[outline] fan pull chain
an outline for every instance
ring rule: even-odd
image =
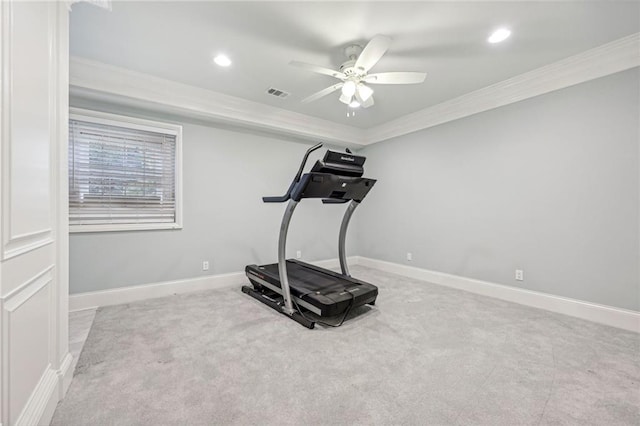
[[[348,118],[351,118],[355,116],[355,109],[351,108],[352,107],[347,106],[347,110],[346,115]]]

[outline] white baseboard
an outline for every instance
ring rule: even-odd
[[[339,268],[340,266],[339,260],[336,258],[331,259],[316,261],[305,261],[307,262],[326,269],[330,269]],[[357,256],[347,257],[347,264],[356,264]]]
[[[602,324],[640,333],[640,312],[633,311],[539,292],[522,289],[444,273],[364,257],[356,256],[352,263],[392,273],[474,293],[575,317]]]
[[[67,353],[62,362],[60,368],[57,372],[58,376],[58,396],[59,400],[63,399],[71,383],[73,376],[73,371],[71,367],[73,363],[73,357],[71,353]]]
[[[45,371],[15,423],[15,426],[31,426],[36,425],[49,424],[59,400],[58,387],[58,375],[56,370],[53,370],[50,365]]]
[[[98,308],[96,307],[121,304],[148,299],[201,290],[208,290],[242,285],[249,283],[244,272],[233,273],[207,276],[171,281],[117,288],[108,290],[72,294],[69,298],[69,308],[71,312]],[[328,260],[314,261],[308,262],[326,268],[334,268],[340,266],[337,258]],[[355,258],[348,258],[349,263]]]
[[[14,424],[17,426],[49,425],[58,403],[64,396],[71,382],[72,376],[71,366],[73,358],[71,354],[67,353],[63,360],[59,369],[55,370],[49,366],[36,386],[31,396],[25,405],[22,412]]]
[[[246,282],[246,275],[242,272],[228,274],[212,275],[186,279],[118,288],[107,290],[74,294],[70,295],[69,300],[69,308],[71,312],[111,305],[123,304],[132,302],[142,300],[201,290],[207,290],[239,285]]]
[[[349,265],[360,265],[441,285],[541,309],[571,316],[623,329],[640,333],[640,312],[632,311],[614,307],[503,285],[385,261],[358,256],[352,256],[347,259]],[[244,272],[209,276],[105,290],[71,295],[69,299],[70,311],[76,311],[104,306],[120,304],[194,291],[238,286],[248,283]],[[326,268],[339,268],[338,258],[319,261],[308,262]]]

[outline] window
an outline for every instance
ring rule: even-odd
[[[69,215],[71,232],[117,231],[151,229],[172,229],[181,228],[181,126],[85,110],[71,109],[69,124]]]

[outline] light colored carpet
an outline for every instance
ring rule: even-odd
[[[235,288],[200,292],[99,309],[67,395],[56,410],[52,425],[287,425],[385,425],[414,424],[514,425],[559,424],[606,425],[640,425],[640,335],[576,319],[356,266],[352,268],[353,275],[379,286],[380,292],[376,308],[361,310],[360,315],[338,329],[320,327],[311,331],[275,312]]]

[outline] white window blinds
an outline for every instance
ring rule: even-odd
[[[176,194],[176,132],[151,131],[141,126],[130,126],[123,121],[122,126],[100,120],[85,119],[71,117],[69,125],[69,209],[70,225],[140,224],[177,223]]]

